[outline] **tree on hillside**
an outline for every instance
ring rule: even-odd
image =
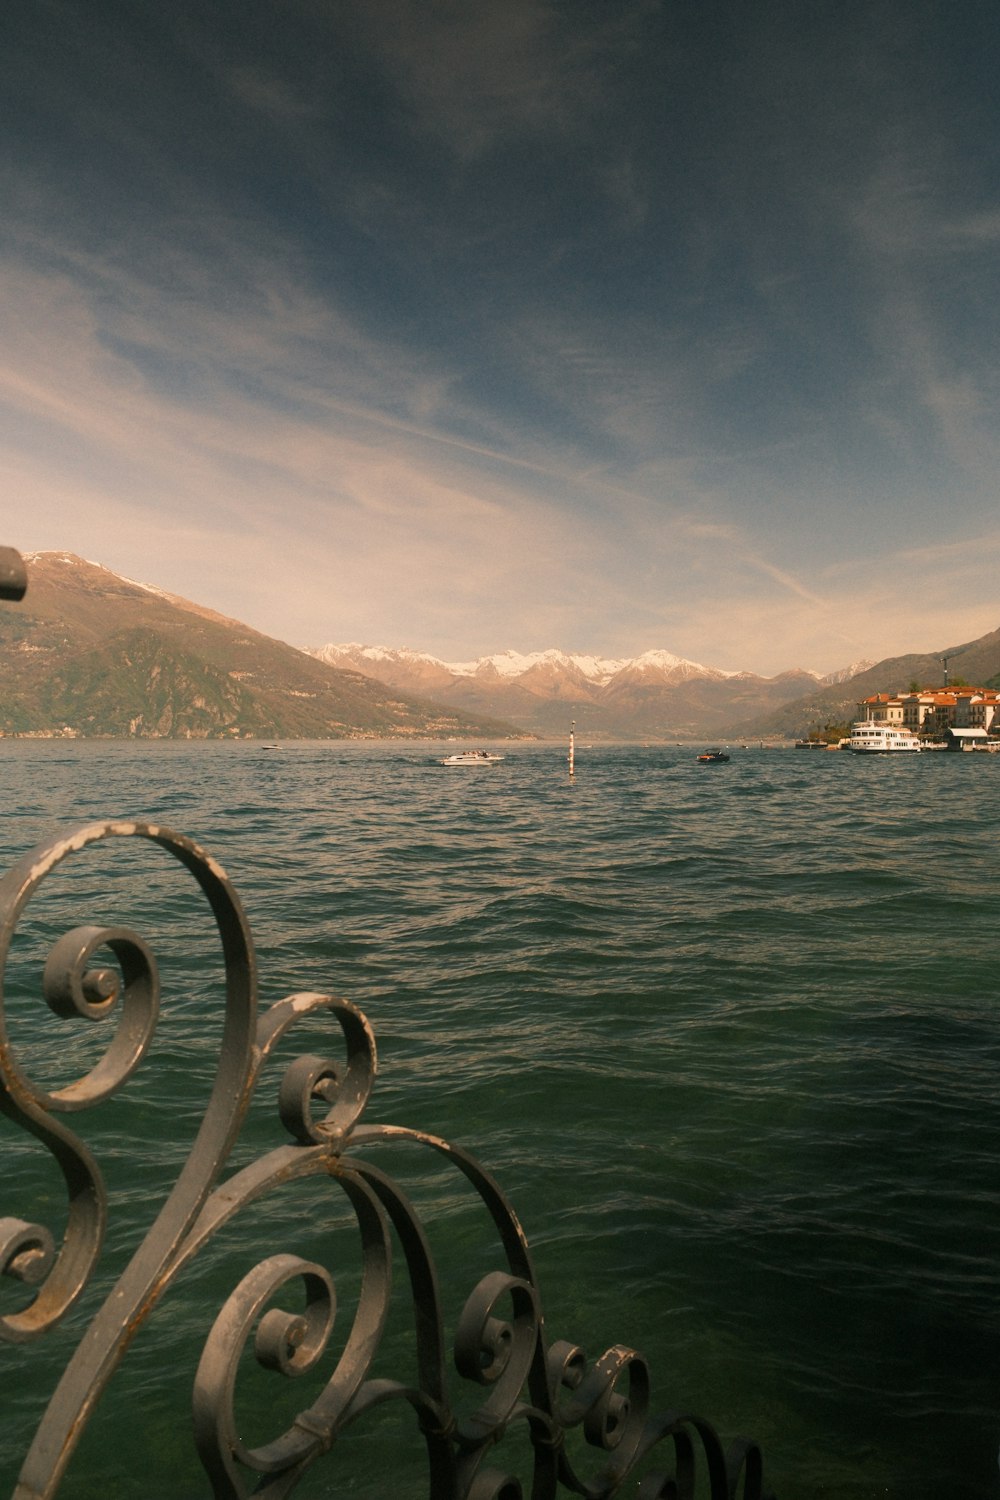
[[[852,721],[833,721],[829,720],[821,727],[815,725],[809,730],[808,739],[817,743],[836,744],[842,739],[849,738],[851,733]]]

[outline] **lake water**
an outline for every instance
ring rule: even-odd
[[[550,1337],[577,1341],[594,1357],[616,1341],[640,1347],[652,1366],[654,1406],[697,1410],[724,1434],[756,1437],[778,1497],[985,1500],[1000,1493],[1000,1029],[996,924],[1000,847],[1000,756],[946,755],[888,758],[736,748],[728,765],[697,766],[694,747],[580,747],[571,783],[562,746],[513,744],[497,768],[441,769],[431,745],[61,743],[0,741],[5,865],[53,834],[102,817],[145,816],[191,836],[221,862],[242,898],[257,942],[262,1005],[295,990],[331,990],[361,1005],[377,1032],[380,1072],[365,1120],[413,1125],[462,1143],[490,1166],[514,1203],[532,1245]],[[37,998],[37,956],[66,919],[132,925],[161,963],[164,1011],[153,1052],[120,1097],[72,1123],[94,1145],[114,1202],[102,1275],[66,1327],[79,1333],[193,1139],[218,1046],[219,962],[211,919],[189,875],[156,848],[115,841],[62,865],[27,911],[12,956],[7,1009],[22,1057],[54,1086],[76,1075],[102,1029],[56,1020]],[[233,1279],[225,1261],[302,1245],[336,1271],[358,1259],[318,1183],[256,1206],[166,1299],[115,1377],[62,1488],[63,1496],[206,1494],[207,1485],[185,1451],[188,1400],[201,1337]],[[357,1428],[297,1494],[423,1495],[419,1438],[406,1462],[396,1428],[371,1445]],[[2,1346],[5,1416],[0,1443],[0,1489],[7,1494],[65,1345],[59,1333],[35,1346]],[[481,1258],[475,1207],[439,1163],[419,1184],[446,1287]],[[4,1121],[6,1213],[59,1223],[61,1184]],[[239,1163],[283,1140],[273,1111],[277,1073],[266,1075],[234,1159]],[[4,1289],[4,1311],[24,1300],[15,1284]]]

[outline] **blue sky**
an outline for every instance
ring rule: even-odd
[[[1000,626],[997,393],[1000,340],[1000,12],[991,0],[234,0],[7,0],[0,22],[0,541],[24,550],[67,549],[220,610],[299,646],[351,640],[414,647],[453,660],[513,647],[633,655],[659,646],[722,668],[832,670],[858,658],[943,648]]]

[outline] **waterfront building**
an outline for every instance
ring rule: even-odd
[[[1000,690],[963,686],[949,689],[929,689],[897,694],[880,693],[869,696],[858,704],[858,718],[898,725],[927,736],[942,735],[953,729],[1000,733]]]

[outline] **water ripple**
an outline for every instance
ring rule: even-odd
[[[571,1337],[636,1340],[652,1362],[661,1394],[762,1439],[779,1494],[976,1499],[994,1492],[1000,1261],[998,1070],[993,904],[1000,851],[1000,766],[993,757],[922,757],[919,764],[748,750],[707,774],[687,748],[610,747],[578,752],[576,784],[569,784],[563,747],[519,745],[489,774],[443,771],[431,746],[332,745],[66,746],[3,742],[6,844],[11,858],[65,824],[125,811],[175,822],[230,869],[255,929],[266,1000],[295,988],[332,988],[370,1009],[383,1062],[373,1115],[437,1130],[477,1149],[509,1188],[534,1245],[554,1329]],[[99,1124],[101,1152],[122,1191],[109,1254],[122,1255],[196,1128],[219,1039],[219,961],[189,880],[153,851],[139,879],[107,858],[66,879],[26,922],[10,993],[17,1037],[33,1067],[65,1069],[90,1054],[35,1004],[39,957],[60,920],[126,921],[151,939],[164,968],[164,1019],[152,1064]],[[193,1339],[201,1304],[192,1294],[161,1346],[151,1334],[132,1379],[155,1401],[172,1340]],[[432,1209],[455,1241],[443,1256],[466,1254],[467,1198],[440,1171],[426,1182]],[[275,1140],[273,1080],[247,1121],[253,1142]],[[21,1193],[32,1155],[22,1148],[6,1192]],[[284,1206],[262,1209],[261,1225],[278,1236]],[[961,1451],[967,1472],[956,1477],[949,1453]],[[14,1440],[0,1448],[6,1478]]]

